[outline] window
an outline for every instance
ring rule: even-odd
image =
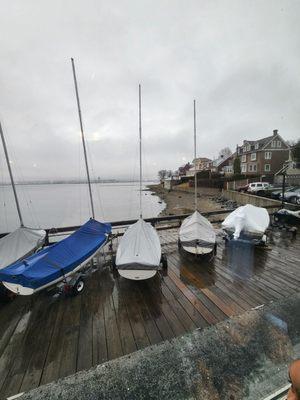
[[[248,152],[249,150],[250,152],[250,145],[248,144],[246,148]]]
[[[246,152],[246,146],[243,147],[243,152]]]
[[[256,172],[257,168],[256,164],[249,164],[248,168],[249,172]]]
[[[241,161],[244,162],[246,162],[246,155],[242,155]]]
[[[241,167],[241,172],[246,172],[247,170],[247,164],[242,164]]]
[[[271,143],[271,147],[276,147],[276,142],[274,139]]]
[[[256,159],[256,153],[251,153],[251,161],[255,161]]]
[[[265,152],[265,159],[271,159],[272,155],[272,152]]]
[[[281,147],[281,141],[277,141],[277,147]]]
[[[256,151],[259,147],[259,143],[256,143],[255,146]]]
[[[269,172],[271,170],[270,166],[271,168],[270,164],[265,164],[264,168],[265,172]]]

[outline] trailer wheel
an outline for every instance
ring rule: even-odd
[[[79,278],[76,282],[73,287],[73,294],[76,295],[80,294],[84,290],[84,286],[85,284],[83,279],[81,278]]]
[[[167,270],[168,266],[168,263],[167,258],[165,254],[162,254],[161,259],[162,268],[165,270]]]
[[[217,243],[215,243],[213,251],[213,255],[214,257],[217,253]]]

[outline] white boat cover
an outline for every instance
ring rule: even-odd
[[[238,239],[242,231],[245,233],[263,235],[269,225],[270,221],[269,215],[266,209],[248,204],[247,205],[239,207],[227,216],[223,222],[222,227],[226,230],[232,230],[234,239]]]
[[[161,247],[159,237],[155,229],[150,223],[146,223],[143,219],[140,219],[128,228],[121,239],[117,250],[116,259],[116,265],[118,269],[137,270],[147,270],[158,269],[161,258]]]
[[[14,231],[4,237],[0,239],[0,270],[23,258],[28,255],[43,244],[46,234],[44,230],[33,229],[25,227],[20,227]]]
[[[203,217],[197,210],[192,215],[188,217],[183,221],[179,231],[179,240],[183,246],[197,246],[209,248],[213,249],[216,241],[216,234],[212,225],[207,218]]]

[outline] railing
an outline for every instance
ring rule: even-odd
[[[192,214],[183,214],[181,215],[171,215],[158,217],[146,218],[144,220],[150,223],[154,226],[165,222],[176,221],[180,222]],[[58,236],[61,234],[68,234],[80,228],[80,225],[76,225],[74,226],[61,227],[53,228],[49,228],[43,229],[46,231],[47,237],[52,236]],[[113,229],[119,228],[126,227],[135,223],[138,219],[131,219],[133,220],[114,221],[110,223]],[[221,210],[217,210],[206,212],[201,213],[203,216],[208,217],[214,216],[231,213],[235,209],[223,209]],[[274,206],[270,205],[265,207],[266,209],[278,208],[278,206]],[[10,233],[0,233],[0,238],[2,238]],[[212,221],[216,223],[224,221],[223,219],[218,220]],[[163,227],[160,229],[168,229],[169,226],[165,228]]]

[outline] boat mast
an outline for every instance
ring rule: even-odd
[[[141,84],[139,84],[139,153],[140,173],[140,186],[139,190],[140,200],[139,198],[140,204],[140,218],[142,218],[142,134],[141,115]]]
[[[6,161],[9,173],[12,186],[15,199],[16,205],[21,227],[24,227],[23,219],[22,216],[18,199],[16,190],[13,176],[11,168],[8,154],[5,140],[4,135],[1,124],[0,122],[0,133],[4,150]]]
[[[195,180],[194,184],[195,188],[195,211],[197,211],[197,181],[196,164],[196,158],[197,154],[196,149],[196,100],[193,101],[194,109],[194,154],[195,166],[194,164],[195,170]]]
[[[74,60],[75,59],[71,58],[72,67],[74,82],[76,95],[77,103],[79,118],[81,133],[82,142],[83,146],[84,154],[86,169],[87,178],[88,182],[89,192],[91,206],[92,216],[95,220],[95,216],[94,207],[92,193],[90,177],[88,163],[87,159],[87,155],[85,141],[83,127],[81,111],[79,97],[77,82],[75,68]]]

